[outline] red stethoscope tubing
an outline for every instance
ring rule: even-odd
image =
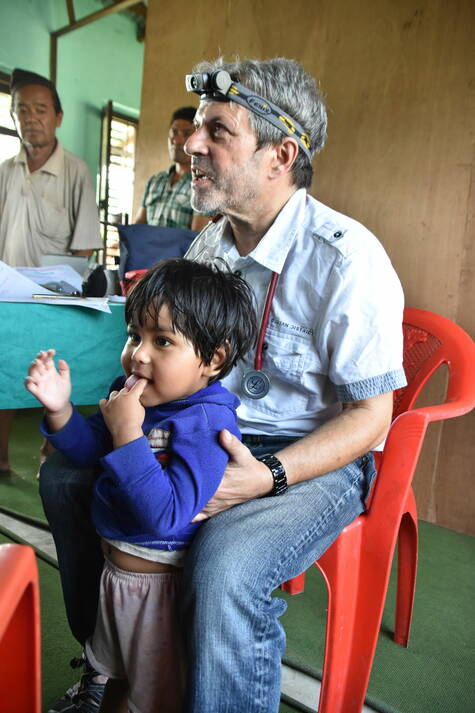
[[[262,369],[264,342],[268,324],[271,307],[279,276],[279,273],[273,272],[268,288],[263,312],[261,322],[256,349],[254,364],[255,371],[259,371]]]

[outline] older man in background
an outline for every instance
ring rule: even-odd
[[[39,266],[43,255],[48,254],[60,255],[67,254],[90,256],[94,250],[101,247],[98,213],[93,186],[88,167],[85,162],[62,147],[56,137],[56,130],[61,125],[63,114],[60,99],[53,83],[40,75],[20,69],[14,69],[11,76],[12,114],[22,145],[18,154],[0,164],[0,259],[12,266]],[[9,470],[8,445],[15,410],[2,410],[0,414],[0,472]]]

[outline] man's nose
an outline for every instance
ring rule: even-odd
[[[187,154],[192,156],[197,154],[201,154],[206,152],[206,145],[204,139],[204,134],[202,129],[196,129],[193,134],[189,136],[184,146],[184,149]]]

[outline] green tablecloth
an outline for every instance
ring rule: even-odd
[[[111,314],[74,306],[0,302],[1,331],[0,342],[0,409],[13,408],[28,408],[40,405],[38,401],[24,388],[23,381],[30,363],[41,349],[55,348],[59,357],[65,359],[70,366],[73,387],[72,400],[77,405],[94,404],[107,393],[108,388],[113,379],[122,373],[120,355],[126,336],[124,317],[124,304],[111,304]]]

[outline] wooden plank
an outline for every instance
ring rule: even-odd
[[[78,20],[51,33],[57,37],[61,36],[109,15],[123,10],[137,3],[137,0],[120,0],[120,1]]]

